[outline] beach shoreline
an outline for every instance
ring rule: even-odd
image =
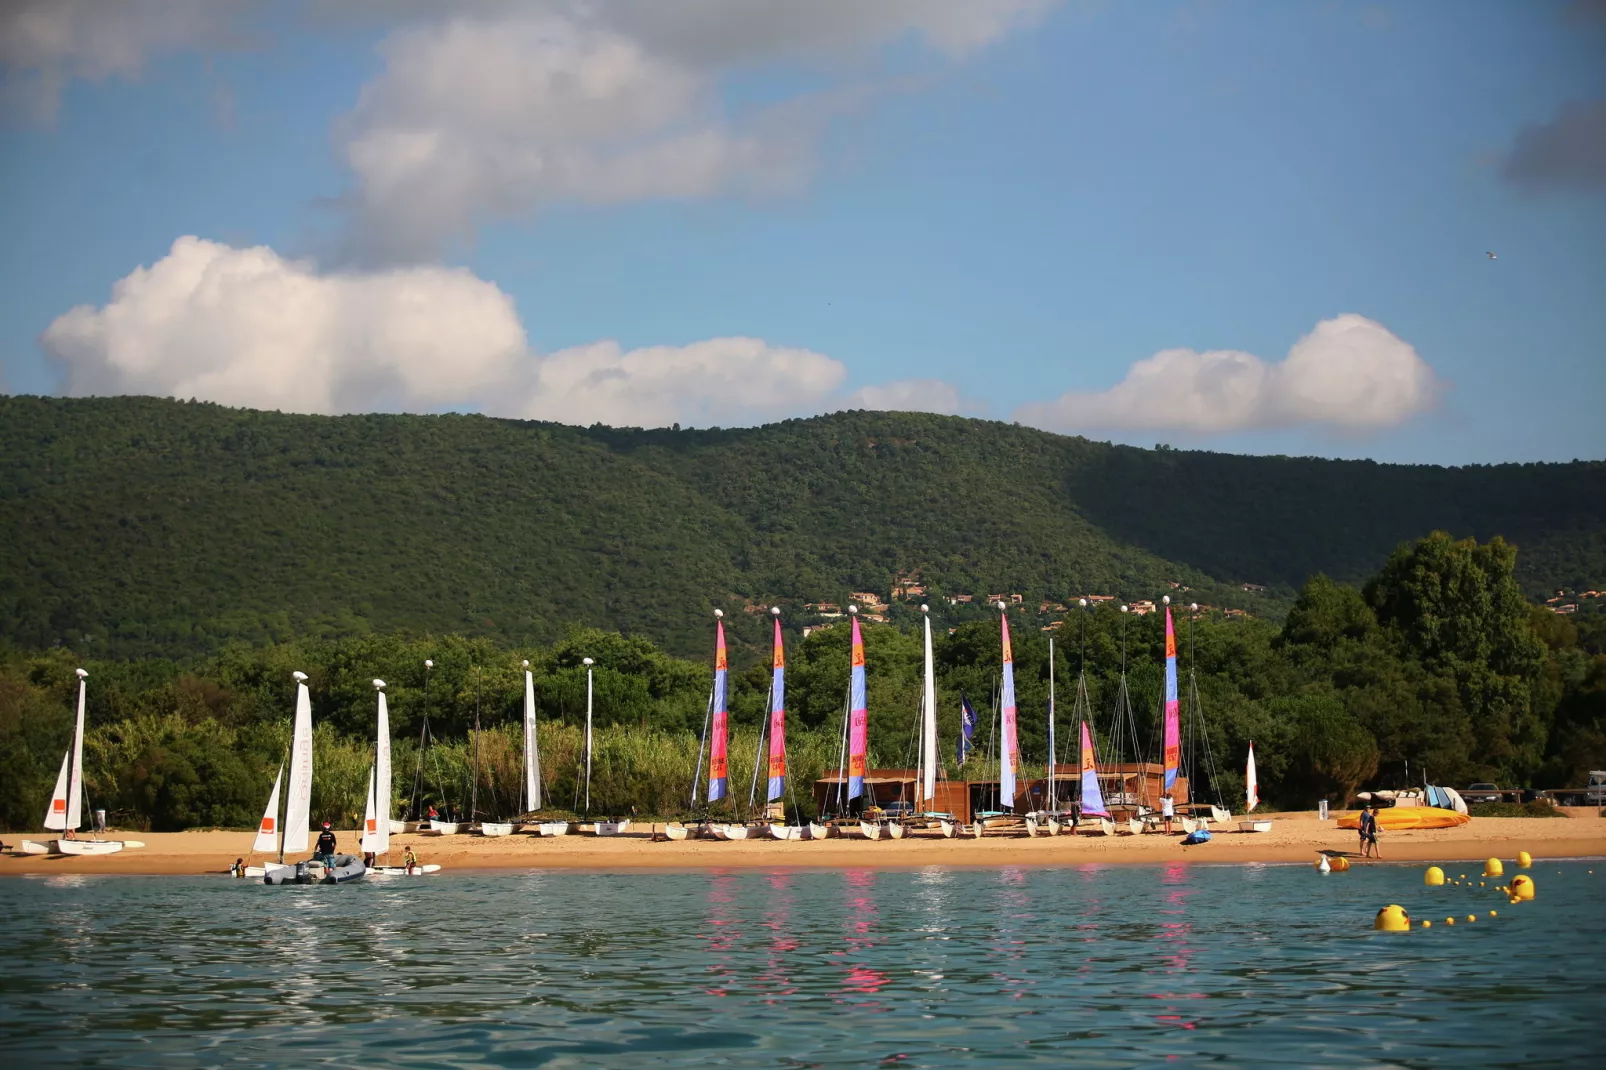
[[[901,840],[866,841],[855,837],[821,841],[719,840],[652,841],[651,835],[662,823],[641,823],[619,837],[567,836],[549,839],[522,834],[510,837],[394,835],[389,864],[399,864],[404,850],[412,846],[422,862],[439,863],[445,871],[568,870],[811,869],[1105,865],[1185,863],[1312,863],[1321,852],[1360,859],[1356,834],[1308,812],[1260,815],[1274,821],[1270,833],[1239,833],[1235,823],[1218,831],[1210,843],[1183,848],[1179,836],[1070,836],[955,838],[909,836]],[[1549,819],[1480,817],[1459,828],[1392,832],[1382,836],[1380,862],[1471,862],[1493,857],[1508,859],[1525,849],[1537,859],[1606,855],[1606,820],[1592,816]],[[224,873],[237,857],[262,862],[248,853],[255,831],[200,831],[128,834],[147,845],[104,857],[62,857],[10,854],[0,858],[0,876],[42,874],[194,875]],[[356,834],[348,829],[337,834],[341,850],[353,848]],[[6,844],[45,837],[7,833]]]

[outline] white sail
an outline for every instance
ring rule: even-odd
[[[1246,779],[1247,811],[1253,811],[1259,803],[1258,780],[1252,741],[1249,747],[1246,769]]]
[[[298,673],[298,680],[283,841],[282,849],[286,852],[304,851],[309,847],[310,804],[313,770],[312,726],[309,693],[304,676]]]
[[[70,748],[64,756],[44,821],[44,828],[59,831],[66,829],[68,779],[72,754]]]
[[[278,846],[278,813],[284,768],[282,763],[268,802],[259,826],[259,830],[251,848],[252,852],[275,852]]]
[[[376,765],[374,773],[373,808],[378,830],[373,834],[373,846],[367,849],[379,855],[389,851],[392,779],[391,756],[391,739],[389,730],[387,696],[383,690],[379,690],[377,704],[376,747]]]
[[[921,795],[924,809],[931,809],[935,795],[937,755],[935,692],[932,636],[929,615],[924,620],[924,671],[923,718],[921,736],[922,749],[920,758],[922,778]]]
[[[72,746],[70,771],[67,785],[66,830],[77,830],[82,823],[82,758],[85,721],[85,706],[86,672],[78,669],[79,684],[76,719]]]
[[[525,811],[535,811],[541,809],[539,758],[535,713],[535,702],[533,688],[533,673],[527,668],[524,674],[524,743],[525,765]]]
[[[380,835],[384,835],[388,841],[388,821],[381,823],[376,816],[375,769],[371,766],[367,797],[360,841],[361,850],[365,853],[378,853],[385,848],[379,846]],[[383,702],[383,692],[380,700]]]
[[[590,792],[592,765],[593,732],[592,728],[593,714],[593,679],[590,659],[584,659],[587,666],[587,690],[585,736],[585,813],[590,814]]]

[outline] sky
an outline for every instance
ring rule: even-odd
[[[316,413],[456,411],[615,426],[741,426],[856,407],[965,414],[1137,445],[1452,464],[1606,458],[1606,0],[1408,3],[1024,0],[588,0],[387,0],[8,0],[0,15],[0,393],[189,397],[254,408]]]

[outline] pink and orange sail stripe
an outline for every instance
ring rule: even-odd
[[[772,666],[772,693],[770,715],[770,740],[767,802],[775,802],[784,795],[786,772],[784,679],[785,657],[780,620],[776,619],[774,623]]]
[[[1164,791],[1171,791],[1178,776],[1180,753],[1179,709],[1176,643],[1171,610],[1168,603],[1165,608],[1165,703],[1163,737]]]
[[[867,740],[867,705],[864,646],[859,621],[855,615],[851,627],[851,674],[848,770],[849,785],[848,798],[859,798],[863,792],[863,783],[866,772]]]
[[[1012,647],[1007,616],[1001,618],[1002,664],[1001,716],[1003,740],[1003,761],[1000,768],[1000,795],[1002,806],[1012,807],[1015,799],[1017,776],[1019,769],[1018,716],[1013,673]]]
[[[724,798],[727,793],[728,759],[728,731],[727,688],[728,664],[726,643],[722,621],[716,621],[716,644],[712,724],[710,736],[708,802],[714,802]]]

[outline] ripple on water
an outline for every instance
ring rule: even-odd
[[[1372,867],[1323,882],[1304,867],[1179,866],[666,873],[534,873],[279,889],[216,878],[49,878],[0,881],[12,931],[0,984],[0,1043],[31,1065],[172,1066],[377,1061],[393,1066],[935,1066],[1023,1063],[1133,1066],[1173,1059],[1241,1065],[1377,1066],[1570,1065],[1592,1053],[1600,1001],[1578,978],[1599,965],[1606,940],[1584,865],[1547,877],[1543,900],[1484,924],[1380,936],[1368,928],[1378,905],[1400,901],[1422,917],[1478,909],[1476,890],[1422,888],[1418,866]]]

